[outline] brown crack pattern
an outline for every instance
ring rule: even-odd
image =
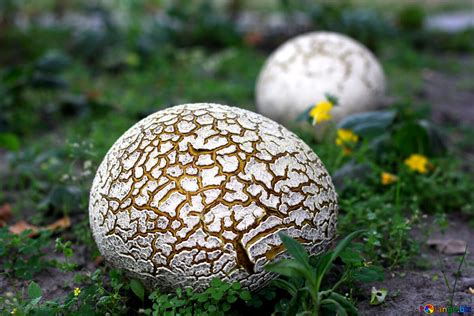
[[[385,80],[382,68],[370,51],[360,44],[348,37],[336,33],[320,32],[315,32],[302,35],[288,41],[279,48],[269,57],[262,70],[258,79],[256,91],[257,104],[259,111],[265,115],[278,121],[286,122],[295,118],[310,106],[324,99],[326,92],[338,97],[340,105],[333,112],[337,120],[347,114],[371,109],[382,96],[385,90]]]
[[[306,144],[282,126],[257,114],[242,109],[213,104],[187,104],[160,111],[137,123],[116,142],[107,154],[98,170],[91,190],[90,205],[90,221],[94,237],[103,256],[112,264],[141,278],[151,285],[170,291],[179,286],[190,286],[198,290],[203,289],[214,276],[231,281],[238,280],[245,286],[253,290],[265,285],[273,276],[262,269],[269,260],[282,255],[283,249],[276,233],[283,231],[303,242],[308,250],[314,253],[321,251],[334,236],[337,212],[336,195],[330,178],[320,160]]]

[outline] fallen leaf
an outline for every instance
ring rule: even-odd
[[[470,287],[469,286],[468,291],[469,293],[473,295],[474,295],[474,288]]]
[[[10,232],[17,235],[22,233],[27,230],[31,230],[31,233],[27,236],[32,237],[38,235],[39,229],[37,226],[29,224],[25,220],[21,220],[15,224],[10,226],[9,229]]]
[[[66,216],[62,218],[47,226],[46,225],[46,229],[54,231],[60,229],[65,229],[70,227],[71,225],[71,221],[69,217],[70,216]]]
[[[386,289],[382,289],[378,290],[374,287],[372,287],[370,305],[379,305],[383,303],[386,297],[388,292]]]
[[[69,217],[65,215],[65,217],[60,219],[49,225],[45,227],[40,227],[30,224],[24,220],[22,220],[13,225],[9,226],[9,231],[14,234],[20,234],[26,230],[30,229],[33,231],[27,236],[33,237],[38,235],[39,231],[44,230],[49,230],[54,231],[60,229],[65,229],[71,227],[71,222]]]
[[[435,249],[439,252],[449,255],[461,255],[465,253],[467,247],[467,243],[465,241],[457,239],[431,239],[427,241],[427,245]]]
[[[97,256],[94,261],[95,266],[99,266],[103,261],[103,257],[101,256]]]
[[[9,203],[6,203],[1,206],[0,207],[0,221],[4,221],[5,222],[9,220],[12,216],[12,212],[11,207]]]

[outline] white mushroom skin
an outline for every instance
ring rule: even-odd
[[[205,289],[214,276],[229,282],[238,281],[246,288],[256,291],[275,277],[263,269],[272,258],[286,256],[277,232],[284,232],[302,242],[312,255],[325,249],[334,236],[337,217],[337,197],[330,177],[317,155],[300,139],[282,126],[258,114],[242,109],[215,104],[200,103],[180,105],[157,112],[140,121],[121,136],[108,152],[98,169],[91,189],[89,210],[90,222],[94,238],[103,257],[111,264],[142,280],[150,288],[159,288],[163,291],[172,291],[179,287],[190,287],[197,291]]]
[[[319,102],[326,99],[325,95],[330,94],[338,98],[339,104],[331,112],[335,122],[350,114],[372,110],[377,106],[385,92],[385,77],[382,68],[372,53],[363,45],[344,35],[327,32],[313,32],[298,36],[286,42],[271,54],[260,72],[256,87],[256,100],[258,112],[272,119],[286,124],[294,120],[302,113]]]

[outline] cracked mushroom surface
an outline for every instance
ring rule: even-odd
[[[111,265],[125,270],[133,276],[139,278],[150,288],[157,287],[164,291],[172,291],[179,287],[190,287],[198,291],[205,289],[214,276],[230,282],[237,281],[250,290],[257,290],[273,279],[274,275],[264,270],[264,265],[274,258],[285,256],[284,248],[277,233],[281,231],[300,241],[312,255],[325,249],[334,236],[337,217],[337,198],[331,179],[319,158],[302,140],[279,124],[258,114],[242,109],[215,104],[200,103],[180,105],[157,112],[138,122],[119,138],[109,151],[99,167],[92,185],[89,208],[90,222],[94,238],[102,255]]]
[[[326,32],[314,32],[298,36],[287,41],[273,52],[267,60],[260,73],[256,86],[256,98],[257,108],[260,113],[279,122],[288,123],[296,118],[310,107],[326,99],[325,95],[330,94],[338,98],[339,105],[330,112],[334,119],[339,120],[350,114],[372,110],[380,103],[385,91],[385,78],[383,70],[376,58],[366,47],[349,37],[341,34]]]

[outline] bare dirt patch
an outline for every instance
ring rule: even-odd
[[[418,267],[413,267],[409,269],[388,272],[384,281],[374,283],[362,288],[365,299],[358,304],[361,315],[420,315],[420,307],[430,303],[436,307],[443,306],[447,307],[451,294],[447,287],[442,272],[442,268],[452,288],[460,262],[461,255],[444,255],[428,247],[424,241],[421,249],[420,258],[417,263]],[[443,233],[439,227],[432,227],[433,223],[427,224],[413,231],[416,240],[425,240],[424,232],[431,228],[435,228],[428,238],[445,239],[459,239],[467,242],[468,252],[461,269],[453,299],[454,306],[464,305],[469,306],[474,310],[474,295],[469,293],[469,287],[474,288],[474,255],[472,244],[474,237],[474,229],[468,224],[466,219],[457,215],[448,216],[449,226]],[[369,306],[371,285],[378,289],[383,288],[388,290],[387,300],[380,306]]]

